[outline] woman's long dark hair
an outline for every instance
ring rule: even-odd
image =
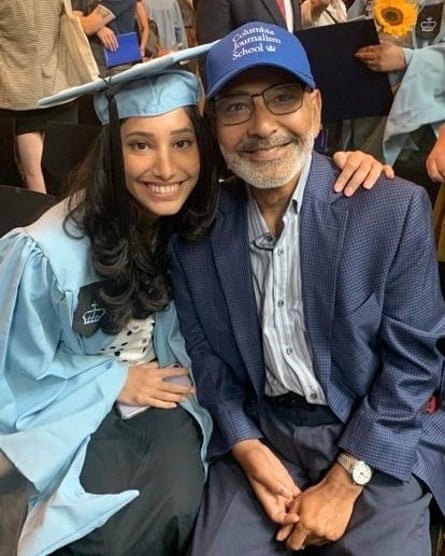
[[[100,302],[107,316],[101,320],[101,328],[105,333],[116,334],[133,318],[141,319],[166,306],[171,295],[168,273],[168,245],[171,235],[175,233],[189,240],[198,240],[207,232],[213,220],[217,200],[218,184],[217,180],[218,170],[215,144],[197,108],[186,107],[196,134],[201,164],[198,182],[178,214],[160,218],[154,223],[148,220],[143,209],[127,191],[125,184],[113,184],[114,149],[110,149],[111,126],[104,127],[88,156],[70,178],[69,187],[69,211],[65,221],[65,228],[68,232],[67,222],[72,219],[82,235],[86,234],[90,239],[93,265],[98,274],[105,279],[99,291]],[[119,139],[119,156],[123,157],[121,144]]]

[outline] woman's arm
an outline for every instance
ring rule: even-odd
[[[145,58],[145,53],[148,40],[149,36],[149,23],[148,25],[149,17],[147,11],[142,1],[138,0],[136,4],[136,20],[139,31],[140,39],[140,49],[141,59]]]
[[[436,182],[445,182],[445,124],[443,124],[439,130],[439,134],[437,140],[426,161],[426,168],[430,179]]]
[[[80,18],[83,29],[87,36],[91,36],[95,34],[109,23],[115,19],[115,14],[109,9],[101,4],[99,4],[90,14],[86,15],[82,12],[77,10],[73,10],[73,14]]]

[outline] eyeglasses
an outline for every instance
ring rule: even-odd
[[[252,116],[254,105],[253,99],[257,97],[262,97],[264,104],[271,113],[275,115],[287,115],[300,109],[302,105],[304,92],[311,90],[298,83],[292,83],[290,84],[284,84],[268,87],[260,93],[254,94],[235,94],[223,96],[215,99],[212,104],[218,121],[224,125],[237,125],[247,122]]]

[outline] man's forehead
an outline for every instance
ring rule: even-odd
[[[217,96],[219,97],[224,95],[247,90],[259,88],[263,89],[272,86],[287,83],[300,82],[291,74],[281,69],[268,66],[260,66],[258,67],[252,68],[241,73],[229,82],[220,92]]]

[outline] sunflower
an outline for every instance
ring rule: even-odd
[[[408,0],[375,0],[374,7],[374,16],[377,22],[381,27],[384,33],[396,36],[401,37],[410,32],[416,23],[417,17],[417,6]]]

